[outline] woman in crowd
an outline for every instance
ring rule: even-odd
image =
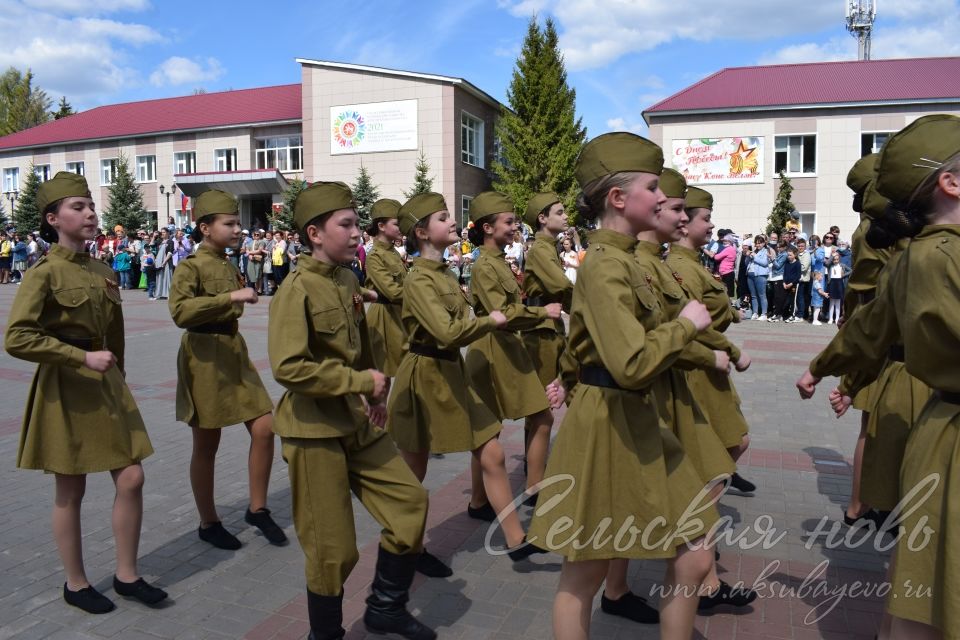
[[[574,248],[572,237],[564,236],[561,242],[562,249],[560,255],[564,268],[564,272],[569,281],[575,285],[577,274],[577,270],[580,265],[580,258],[578,253]]]
[[[828,278],[827,283],[827,291],[829,295],[829,301],[828,324],[833,324],[839,321],[841,316],[843,299],[845,286],[845,279],[850,275],[850,268],[845,265],[841,262],[841,257],[838,251],[833,251],[831,254],[832,258],[827,273]]]
[[[747,278],[751,299],[752,319],[766,322],[768,313],[767,282],[770,273],[770,268],[774,252],[766,243],[766,237],[759,233],[754,239],[755,246],[747,268]]]
[[[156,269],[156,288],[155,295],[158,300],[168,300],[173,272],[173,257],[174,247],[172,239],[170,239],[168,231],[165,228],[160,231],[160,241],[155,259]]]

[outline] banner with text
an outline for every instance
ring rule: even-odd
[[[417,125],[417,100],[408,100],[337,106],[330,107],[331,137],[330,151],[331,155],[406,150],[416,150],[418,146]]]
[[[672,162],[675,169],[684,175],[690,185],[711,184],[763,183],[763,137],[736,137],[734,138],[711,138],[680,140],[673,140],[673,151]]]

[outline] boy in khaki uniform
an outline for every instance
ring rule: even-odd
[[[295,528],[305,555],[311,640],[342,639],[342,587],[358,559],[351,501],[351,490],[383,527],[375,575],[363,620],[370,632],[395,633],[414,640],[431,640],[437,635],[411,616],[405,607],[422,541],[427,509],[427,495],[384,431],[374,427],[385,421],[386,377],[373,368],[360,285],[348,267],[361,237],[351,191],[342,183],[318,182],[299,194],[294,207],[294,221],[309,252],[301,257],[296,270],[277,293],[270,313],[268,347],[274,378],[287,389],[277,407],[274,430],[282,437],[283,455],[289,466]]]

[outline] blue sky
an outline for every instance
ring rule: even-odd
[[[298,57],[358,63],[462,77],[503,101],[529,17],[534,13],[556,21],[579,109],[591,137],[616,128],[643,132],[642,110],[722,67],[856,58],[856,41],[843,29],[844,0],[806,0],[794,3],[704,0],[474,0],[402,2],[371,0],[365,3],[317,1],[306,2],[143,0],[0,0],[0,67],[33,68],[37,83],[56,99],[63,94],[77,108],[190,93],[197,87],[210,91],[299,82]],[[874,58],[960,55],[960,0],[880,0],[873,47]]]

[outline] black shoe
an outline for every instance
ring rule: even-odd
[[[308,616],[311,630],[307,640],[341,640],[345,635],[345,630],[342,626],[342,603],[343,595],[335,596],[323,596],[307,590]]]
[[[517,562],[524,560],[535,554],[544,554],[549,553],[549,551],[533,544],[525,541],[511,550],[508,550],[507,554],[512,561]]]
[[[703,596],[699,597],[698,611],[705,611],[721,605],[727,605],[737,607],[743,607],[754,601],[758,596],[757,592],[751,589],[743,587],[735,588],[722,580],[718,589],[713,595],[707,596]]]
[[[419,556],[416,563],[416,571],[427,577],[436,578],[445,578],[453,575],[452,569],[435,556],[424,549]]]
[[[477,508],[472,507],[468,502],[468,516],[475,519],[490,522],[496,521],[496,513],[491,505],[488,501],[484,506]]]
[[[274,521],[270,515],[270,510],[266,508],[262,508],[255,512],[251,512],[248,507],[245,514],[245,522],[258,528],[270,543],[277,546],[283,546],[288,544],[288,539],[284,532]]]
[[[756,489],[756,485],[745,479],[737,473],[734,473],[730,479],[729,484],[731,488],[735,489],[742,494],[750,494],[754,493]]]
[[[853,527],[859,525],[869,527],[871,522],[878,532],[884,520],[876,510],[870,509],[858,517],[854,518],[848,516],[846,506],[843,509],[843,522],[849,527]]]
[[[241,542],[234,536],[225,529],[220,521],[219,521],[206,528],[201,526],[198,530],[200,539],[213,545],[218,548],[226,550],[237,550],[241,548]]]
[[[601,600],[601,608],[604,613],[625,618],[641,624],[659,624],[659,612],[647,603],[646,599],[636,595],[628,591],[624,596],[616,600],[611,600],[603,594]]]
[[[378,551],[378,558],[370,594],[366,600],[367,607],[363,619],[367,631],[376,634],[394,633],[410,640],[435,640],[438,634],[421,623],[407,611],[406,606],[419,554],[409,554],[401,555],[390,553],[381,546]]]
[[[114,591],[121,596],[133,598],[147,605],[155,605],[167,598],[168,594],[163,590],[149,584],[141,578],[132,583],[122,582],[114,575],[113,584]]]
[[[77,607],[88,613],[95,614],[102,614],[110,612],[116,608],[115,604],[108,598],[99,592],[91,586],[75,591],[69,590],[66,583],[64,583],[63,590],[63,598],[67,604]]]

